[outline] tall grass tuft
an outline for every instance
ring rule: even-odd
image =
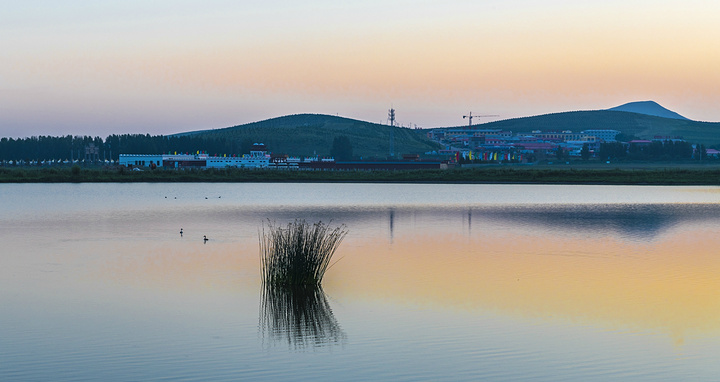
[[[296,220],[284,227],[268,222],[268,227],[263,226],[260,238],[260,244],[262,275],[263,284],[267,286],[301,287],[320,286],[323,277],[330,264],[332,256],[347,233],[345,226],[332,228],[321,222],[310,224],[303,220]]]

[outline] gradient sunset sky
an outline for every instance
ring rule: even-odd
[[[455,126],[465,124],[463,114],[498,114],[484,121],[564,111],[603,109],[633,101],[652,100],[693,120],[720,121],[720,2],[715,0],[495,1],[446,0],[438,1],[383,0],[302,2],[286,0],[133,0],[111,1],[71,0],[0,0],[0,137],[22,137],[36,135],[106,135],[113,133],[169,134],[184,131],[225,127],[294,113],[321,113],[386,123],[388,109],[394,106],[399,124],[415,127]]]

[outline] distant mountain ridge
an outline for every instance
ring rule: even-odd
[[[640,101],[638,102],[632,102],[608,109],[611,111],[618,111],[629,112],[672,119],[685,120],[691,120],[677,113],[665,108],[653,101]]]
[[[642,139],[651,139],[657,136],[670,137],[681,137],[692,143],[703,143],[707,145],[720,145],[720,122],[702,122],[685,119],[673,119],[632,112],[605,110],[596,110],[594,111],[577,111],[557,113],[490,122],[474,126],[483,129],[496,129],[515,132],[530,132],[535,130],[550,131],[559,131],[570,130],[576,132],[587,130],[604,130],[608,129],[617,130],[629,136],[635,136]]]
[[[211,139],[226,139],[237,144],[244,142],[263,142],[274,152],[295,155],[329,155],[334,138],[341,135],[349,136],[355,156],[366,158],[387,158],[391,152],[396,156],[408,153],[422,153],[438,150],[438,145],[427,138],[426,133],[429,129],[419,130],[395,127],[337,116],[318,114],[299,114],[278,117],[231,127],[200,131],[181,133]],[[680,136],[689,142],[720,146],[720,123],[692,121],[651,101],[627,103],[609,110],[572,111],[503,120],[473,125],[481,129],[498,129],[515,133],[529,133],[535,130],[550,131],[614,130],[643,139],[651,139],[657,136]]]

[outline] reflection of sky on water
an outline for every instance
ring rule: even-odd
[[[147,372],[150,366],[188,357],[207,361],[184,363],[167,375],[183,377],[196,370],[226,372],[241,363],[261,376],[274,376],[275,365],[282,363],[290,373],[306,361],[317,370],[336,362],[335,367],[368,378],[376,374],[356,366],[387,362],[384,376],[394,376],[394,356],[409,355],[403,371],[411,378],[426,373],[465,368],[472,377],[485,370],[507,371],[489,364],[516,366],[518,380],[544,363],[565,369],[581,381],[587,365],[601,358],[615,370],[633,371],[644,364],[646,373],[659,376],[653,354],[678,375],[700,364],[699,375],[712,375],[720,329],[720,268],[718,224],[720,213],[713,188],[589,188],[591,196],[579,203],[566,202],[568,198],[579,198],[578,188],[542,187],[489,187],[420,185],[416,195],[414,185],[286,185],[263,187],[248,185],[49,185],[61,205],[48,204],[45,187],[26,185],[13,194],[13,203],[0,205],[0,301],[9,313],[0,314],[0,329],[10,345],[24,350],[19,356],[10,349],[0,349],[0,357],[34,365],[38,353],[57,362],[45,365],[48,375],[56,369],[101,372],[95,363],[115,372],[138,360],[113,358],[116,353],[145,356],[147,367],[129,377],[164,376]],[[260,282],[258,236],[263,221],[291,221],[297,218],[347,225],[349,233],[336,255],[340,261],[327,272],[323,285],[326,296],[290,304],[287,296],[263,302]],[[284,346],[263,348],[262,322],[269,337],[314,351],[284,356]],[[609,192],[636,202],[605,203],[602,194]],[[513,194],[478,198],[465,194],[476,190]],[[327,352],[333,363],[309,360],[315,351]],[[78,363],[63,363],[64,346],[71,349]],[[179,199],[164,199],[164,188],[176,188]],[[578,350],[588,338],[602,348]],[[424,363],[425,359],[442,359],[445,369]],[[203,199],[208,188],[223,198]],[[693,359],[677,358],[677,349],[692,355]],[[582,365],[567,364],[576,354]],[[0,365],[0,377],[9,366],[15,362]],[[517,190],[533,194],[539,202]]]
[[[16,202],[3,204],[0,225],[13,229],[31,230],[40,227],[74,230],[80,228],[92,231],[101,223],[123,235],[126,222],[139,219],[154,223],[146,232],[126,231],[132,237],[152,236],[152,230],[189,228],[199,227],[206,222],[222,222],[242,235],[255,235],[256,226],[267,219],[292,221],[297,218],[338,222],[374,231],[386,228],[388,237],[407,228],[472,233],[500,226],[507,230],[542,229],[553,232],[572,234],[618,235],[627,238],[650,239],[677,225],[715,219],[720,213],[718,188],[706,187],[593,186],[390,184],[252,184],[125,184],[121,186],[106,184],[43,185],[40,192],[31,185],[3,185],[0,191],[5,198]],[[207,232],[215,237],[225,232]]]
[[[566,240],[537,233],[505,233],[487,232],[469,237],[458,235],[429,235],[425,233],[396,235],[391,246],[379,241],[370,242],[360,239],[349,241],[340,253],[345,257],[328,276],[327,290],[334,295],[350,295],[356,298],[376,298],[407,304],[416,304],[442,310],[448,308],[473,311],[493,311],[512,316],[548,319],[567,319],[612,330],[656,331],[672,338],[676,344],[686,339],[720,334],[720,280],[717,276],[720,264],[716,249],[720,247],[720,238],[698,233],[678,232],[652,242],[620,240],[616,238],[591,237]]]
[[[291,221],[299,215],[309,220],[333,221],[358,227],[370,227],[374,230],[382,230],[384,226],[391,238],[396,230],[406,229],[476,233],[500,227],[505,230],[540,230],[567,235],[617,236],[621,238],[641,240],[650,240],[679,225],[720,223],[720,205],[712,204],[668,205],[563,205],[515,206],[459,208],[455,207],[405,207],[353,209],[306,208],[278,210],[266,209],[259,211],[227,211],[221,212],[250,221],[261,221],[264,215],[280,221]]]

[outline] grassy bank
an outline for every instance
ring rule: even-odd
[[[635,165],[622,167],[604,168],[591,166],[583,167],[490,166],[481,168],[440,170],[372,171],[303,171],[230,169],[129,171],[127,169],[105,168],[0,168],[0,183],[126,182],[386,182],[473,183],[598,184],[643,184],[666,185],[720,185],[720,166],[663,167],[655,166],[644,167]]]

